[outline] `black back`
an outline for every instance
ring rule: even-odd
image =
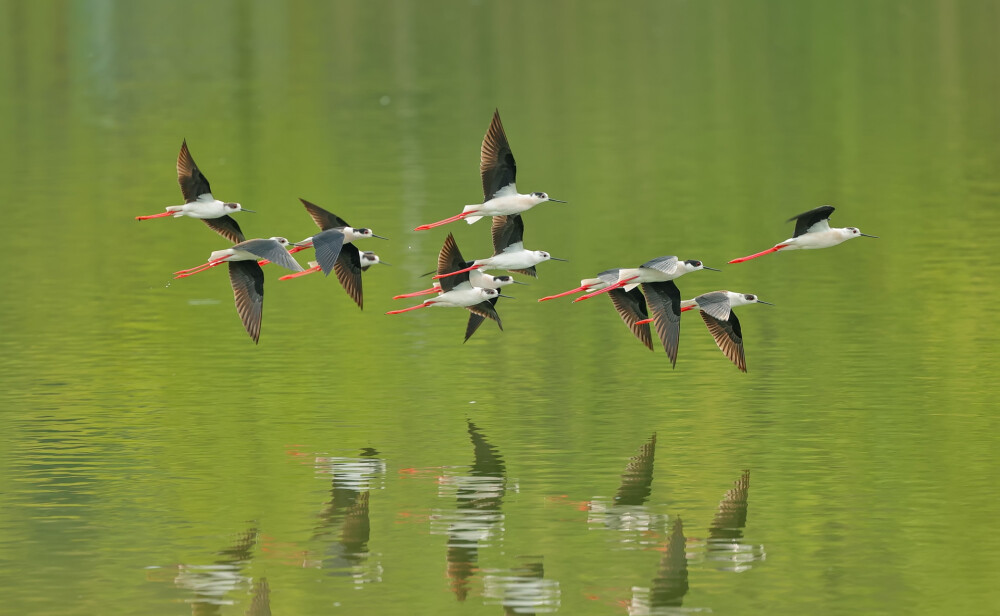
[[[363,309],[362,271],[360,252],[352,242],[343,246],[334,266],[337,277],[347,294]]]
[[[678,352],[679,342],[680,317],[681,313],[680,306],[681,301],[680,292],[673,281],[642,283],[650,313],[654,320],[654,325],[672,365],[675,366]]]
[[[245,238],[237,221],[228,215],[224,215],[220,217],[212,219],[202,219],[205,224],[214,231],[235,244],[243,242]]]
[[[447,274],[467,267],[455,240],[453,234],[449,233],[439,253],[437,271],[438,275]],[[469,273],[465,273],[457,275],[450,276],[439,279],[442,293],[448,292],[460,284],[469,280]]]
[[[494,256],[501,253],[513,244],[519,243],[523,243],[524,226],[523,219],[518,213],[504,216],[494,216],[491,228],[491,232],[494,251]]]
[[[471,313],[468,322],[465,337],[463,343],[468,341],[469,339],[478,329],[487,318],[494,320],[502,332],[502,323],[498,314],[494,308],[500,297],[493,297],[481,303],[467,308]]]

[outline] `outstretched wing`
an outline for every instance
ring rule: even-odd
[[[300,199],[307,211],[319,228],[323,230],[349,226],[348,223],[338,216],[312,203],[300,198]]]
[[[523,246],[523,239],[524,225],[522,217],[518,214],[513,214],[504,216],[494,216],[491,229],[492,240],[494,249],[494,255],[498,255],[509,249],[520,250]]]
[[[720,350],[743,372],[747,372],[744,354],[742,334],[739,321],[734,312],[730,312],[729,320],[720,320],[703,311],[699,311]]]
[[[725,321],[730,318],[731,306],[728,294],[724,291],[717,291],[703,294],[695,298],[698,308],[719,320]]]
[[[481,150],[481,172],[484,196],[484,202],[489,201],[502,189],[515,184],[516,165],[501,122],[498,110],[496,110],[484,139]]]
[[[184,139],[178,157],[176,166],[179,184],[186,204],[192,202],[207,194],[202,200],[213,200],[209,183],[206,177],[200,172],[189,151]]]
[[[681,313],[680,306],[681,300],[679,291],[673,281],[645,283],[642,286],[657,333],[673,366],[675,366],[678,352],[679,340],[680,318]]]
[[[334,268],[343,249],[345,236],[341,230],[334,228],[329,228],[321,231],[317,234],[313,236],[312,240],[316,255],[316,259],[325,275],[328,275]]]
[[[502,332],[502,323],[498,314],[494,308],[499,298],[495,297],[478,304],[466,308],[471,312],[467,326],[464,342],[467,342],[469,338],[473,335],[487,318],[494,320]]]
[[[453,234],[449,233],[439,253],[437,268],[437,275],[447,274],[467,267],[455,240]],[[439,281],[441,285],[441,292],[444,293],[451,290],[458,285],[469,280],[468,273],[442,278]]]
[[[636,338],[640,340],[648,349],[653,350],[651,334],[648,324],[637,324],[638,320],[643,320],[648,317],[646,303],[643,293],[637,289],[633,289],[627,292],[622,289],[616,289],[608,292],[608,294],[617,312]]]
[[[796,221],[795,229],[793,237],[797,237],[808,232],[823,231],[830,229],[828,219],[835,209],[833,206],[825,205],[789,218],[786,222]]]
[[[345,244],[342,249],[336,261],[334,268],[338,279],[349,296],[363,309],[362,270],[359,250],[352,244]]]
[[[645,268],[654,269],[669,275],[675,273],[678,261],[677,256],[662,256],[653,259],[642,264],[640,267]]]
[[[219,234],[235,244],[243,242],[245,238],[236,220],[228,215],[224,215],[220,217],[212,219],[202,219],[207,226]]]
[[[256,261],[250,260],[228,262],[229,273],[237,311],[246,330],[255,343],[259,342],[262,313],[263,290],[264,276],[261,268]]]
[[[256,256],[260,259],[265,259],[275,264],[293,271],[303,271],[303,269],[288,252],[287,249],[275,240],[271,239],[253,239],[237,244],[234,248],[246,251]]]

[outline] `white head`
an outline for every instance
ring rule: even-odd
[[[273,236],[269,239],[276,241],[281,245],[286,247],[289,245],[289,241],[286,238],[277,236]]]
[[[380,257],[375,253],[371,251],[364,251],[360,253],[360,260],[362,268],[365,269],[375,264],[381,263]]]
[[[226,214],[234,213],[240,211],[242,211],[254,213],[254,211],[243,208],[240,203],[232,202],[223,203],[223,208]]]
[[[706,267],[701,261],[695,260],[686,260],[678,264],[680,268],[683,268],[684,273],[689,273],[695,271],[705,269],[713,271],[721,271],[714,268]]]
[[[547,193],[541,192],[534,192],[527,196],[533,201],[533,206],[543,202],[550,201],[560,203],[567,203],[563,201],[550,198]]]
[[[858,237],[864,237],[877,238],[879,237],[862,233],[858,228],[854,227],[848,227],[846,228],[839,229],[843,237],[844,241]]]
[[[533,251],[534,256],[539,260],[539,262],[550,260],[563,261],[567,261],[567,260],[559,258],[552,257],[548,252],[544,251]]]
[[[770,305],[774,305],[767,302],[763,301],[753,294],[745,294],[730,292],[728,292],[731,307],[759,303]]]
[[[388,239],[374,234],[370,228],[360,228],[346,227],[343,231],[353,233],[355,238],[369,238]]]
[[[490,288],[482,288],[478,287],[480,294],[484,300],[488,300],[500,296],[499,290]]]

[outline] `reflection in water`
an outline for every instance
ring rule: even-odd
[[[244,616],[271,616],[269,597],[270,592],[269,585],[266,578],[261,578],[254,583],[252,600],[250,605],[246,611]]]
[[[683,531],[682,519],[677,518],[674,522],[654,579],[650,588],[633,588],[633,598],[629,608],[629,614],[635,616],[670,613],[672,608],[680,607],[684,596],[688,589],[688,574],[685,547],[686,540]]]
[[[484,576],[484,594],[488,599],[485,604],[501,604],[506,615],[530,615],[538,613],[555,612],[559,606],[560,593],[558,581],[544,579],[544,569],[541,561],[534,561],[514,569],[493,571]]]
[[[330,498],[319,515],[320,521],[314,531],[313,539],[338,537],[337,541],[331,541],[325,549],[321,567],[331,571],[331,575],[350,575],[357,584],[381,581],[382,566],[377,560],[369,561],[370,554],[367,546],[370,536],[369,502],[371,488],[381,480],[385,472],[385,464],[373,448],[365,448],[359,458],[336,457],[320,458],[322,472],[332,473]]]
[[[606,499],[596,498],[590,502],[588,522],[593,525],[600,525],[605,528],[630,532],[618,538],[622,543],[632,543],[639,540],[639,536],[633,536],[634,533],[644,533],[656,530],[664,520],[661,516],[650,513],[645,503],[651,493],[656,443],[655,432],[650,438],[629,461],[621,478],[621,483],[611,503],[607,503]]]
[[[232,546],[218,553],[222,557],[210,565],[189,565],[183,564],[178,566],[179,571],[173,582],[178,586],[193,591],[195,597],[190,600],[193,614],[199,616],[221,614],[221,605],[230,605],[235,602],[226,596],[236,588],[249,584],[250,579],[241,573],[253,556],[253,551],[258,539],[258,529],[250,528],[239,536]]]
[[[709,529],[709,537],[707,543],[708,560],[719,565],[719,569],[738,572],[751,568],[751,561],[763,560],[766,556],[762,546],[741,543],[744,528],[746,524],[748,508],[749,472],[748,468],[734,484],[733,488],[727,491],[720,502],[718,510]]]
[[[439,496],[455,495],[457,506],[454,512],[439,510],[431,517],[432,534],[448,534],[447,572],[452,590],[459,601],[464,601],[467,596],[470,579],[477,569],[478,548],[487,546],[494,535],[503,533],[501,506],[506,488],[506,469],[503,459],[494,447],[488,443],[477,427],[470,421],[467,426],[474,450],[474,461],[468,475],[461,476],[445,474],[440,485]]]

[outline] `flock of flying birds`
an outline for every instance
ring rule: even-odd
[[[260,335],[264,277],[261,265],[272,263],[295,272],[281,277],[280,281],[319,271],[335,273],[342,286],[359,307],[363,307],[361,273],[383,260],[373,252],[359,250],[353,243],[360,238],[382,238],[367,228],[355,228],[334,214],[304,199],[300,201],[321,231],[295,244],[282,237],[246,239],[237,223],[229,214],[247,210],[238,203],[218,201],[212,194],[208,180],[194,162],[184,140],[178,157],[177,174],[185,204],[167,207],[164,213],[135,217],[139,220],[186,216],[203,220],[209,227],[233,243],[232,247],[212,252],[206,264],[175,272],[175,278],[189,277],[227,262],[237,310],[248,334],[257,344]],[[518,194],[515,184],[516,164],[497,110],[482,143],[480,169],[485,201],[465,206],[461,214],[417,227],[415,231],[427,230],[464,219],[469,225],[485,217],[492,217],[493,256],[466,262],[452,234],[448,235],[439,253],[433,287],[397,296],[393,299],[433,295],[418,305],[386,313],[397,314],[431,306],[463,307],[471,312],[464,339],[468,340],[487,318],[503,327],[496,308],[502,286],[520,283],[509,275],[491,276],[483,270],[500,270],[536,277],[536,265],[548,260],[559,260],[544,251],[525,250],[523,243],[524,225],[522,213],[545,201],[564,203],[541,192]],[[762,301],[756,295],[719,290],[683,301],[674,280],[687,273],[705,269],[716,271],[697,260],[680,260],[675,256],[659,256],[635,268],[612,268],[582,281],[577,288],[537,300],[545,301],[581,292],[575,303],[606,293],[625,324],[648,349],[654,350],[648,323],[652,323],[673,367],[677,363],[681,313],[697,308],[720,350],[742,371],[746,372],[741,325],[732,308]],[[783,250],[827,248],[857,237],[872,237],[853,227],[831,228],[828,220],[835,208],[825,205],[792,217],[796,224],[793,236],[761,252],[729,261],[738,263]],[[315,249],[315,259],[306,270],[290,255],[309,248]]]

